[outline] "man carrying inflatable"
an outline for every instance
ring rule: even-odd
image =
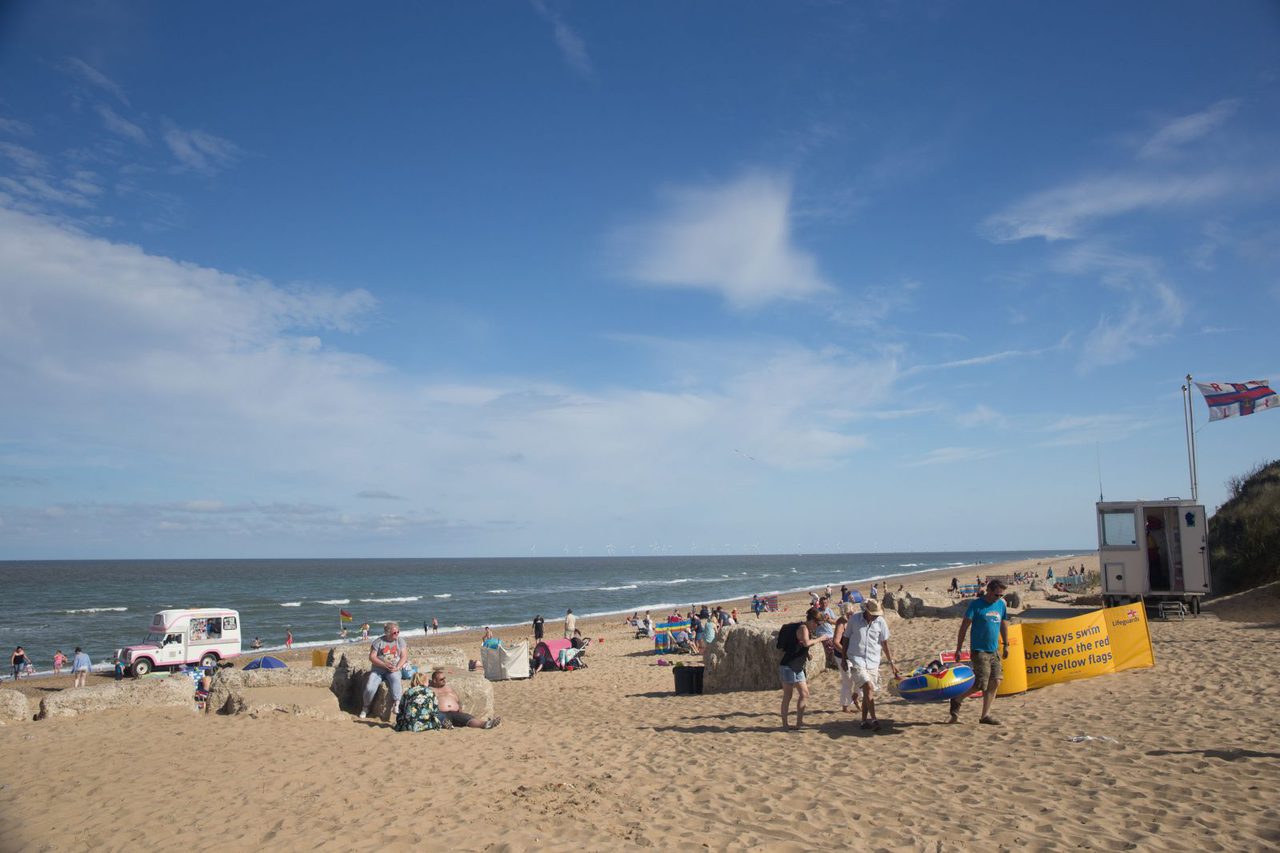
[[[990,716],[991,707],[1003,677],[1002,660],[1008,656],[1009,646],[1007,624],[1007,611],[1003,597],[1007,585],[999,579],[992,579],[987,583],[984,595],[970,603],[961,624],[957,637],[956,660],[960,658],[966,634],[972,625],[970,664],[975,675],[973,692],[982,691],[982,711],[979,723],[999,726],[999,721]],[[958,723],[963,696],[950,699],[950,723]]]

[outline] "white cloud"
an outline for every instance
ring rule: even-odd
[[[657,219],[624,229],[617,235],[625,275],[638,282],[658,286],[704,290],[716,293],[736,308],[755,308],[775,300],[807,299],[833,291],[818,271],[814,257],[794,246],[790,230],[791,184],[784,178],[756,173],[719,186],[670,190],[667,194],[667,207]]]
[[[532,4],[539,15],[552,24],[554,40],[567,64],[577,73],[586,78],[594,78],[594,68],[584,41],[578,33],[565,22],[560,14],[549,8],[543,0],[532,0]]]
[[[1079,276],[1097,277],[1098,281],[1118,295],[1118,301],[1102,314],[1093,330],[1082,338],[1079,367],[1083,371],[1129,360],[1140,350],[1168,340],[1181,326],[1186,316],[1186,306],[1173,286],[1165,280],[1161,266],[1156,260],[1145,256],[1115,250],[1101,243],[1083,243],[1055,258],[1054,266],[1058,271]]]
[[[124,105],[128,106],[130,102],[122,87],[97,69],[77,58],[69,58],[67,62],[67,67],[80,78],[95,87],[111,95]]]
[[[1123,440],[1153,427],[1161,425],[1163,421],[1126,413],[1113,413],[1084,416],[1064,416],[1043,427],[1043,431],[1052,435],[1039,446],[1075,446]]]
[[[185,130],[176,126],[171,122],[166,122],[163,138],[173,155],[184,167],[206,174],[213,174],[239,160],[242,155],[241,150],[233,142],[200,130]]]
[[[138,125],[122,117],[106,104],[98,104],[95,108],[102,121],[105,128],[111,132],[140,144],[145,144],[149,142],[146,132]]]
[[[30,137],[34,133],[32,127],[27,123],[23,121],[15,119],[0,117],[0,132],[6,133],[15,136]]]
[[[1037,193],[986,219],[982,226],[983,233],[994,242],[1011,242],[1038,237],[1053,241],[1080,237],[1084,229],[1095,220],[1109,218],[1142,210],[1188,206],[1221,198],[1250,186],[1250,180],[1224,173],[1207,173],[1193,176],[1152,176],[1116,175],[1083,180]]]
[[[1002,426],[1006,424],[1007,420],[1004,415],[984,404],[977,404],[973,409],[956,415],[955,419],[958,424],[965,427],[994,426]]]
[[[484,538],[474,531],[543,529],[576,517],[595,525],[633,514],[680,523],[705,511],[706,500],[768,477],[846,466],[867,443],[850,425],[883,404],[897,375],[893,361],[868,362],[843,351],[757,343],[683,343],[672,373],[690,377],[682,387],[573,388],[519,375],[481,380],[405,375],[356,352],[336,350],[318,337],[327,329],[358,331],[374,304],[369,294],[288,287],[149,254],[137,247],[94,238],[35,216],[0,208],[0,384],[7,390],[0,431],[9,441],[6,465],[46,478],[45,460],[55,460],[59,471],[91,472],[118,497],[111,505],[58,502],[5,510],[6,530],[25,543],[55,543],[74,529],[132,536],[286,537],[296,552],[313,539],[355,541],[366,535],[438,543],[445,537]],[[406,495],[401,513],[369,512],[370,502]],[[272,507],[312,507],[306,512],[275,512]],[[745,467],[735,448],[758,461]]]
[[[21,170],[31,172],[43,172],[47,167],[47,162],[42,155],[24,146],[6,142],[0,142],[0,154],[10,160]]]
[[[1205,110],[1174,119],[1160,128],[1143,144],[1138,153],[1140,157],[1147,159],[1164,157],[1174,153],[1182,147],[1206,137],[1233,116],[1241,104],[1240,99],[1227,99],[1218,102]]]
[[[913,459],[905,464],[909,467],[917,467],[942,464],[953,464],[980,460],[998,455],[999,451],[981,448],[954,446],[938,448]]]

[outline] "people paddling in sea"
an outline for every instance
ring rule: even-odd
[[[25,673],[31,665],[23,647],[17,646],[11,658],[13,678],[16,681],[21,675]]]
[[[777,646],[784,651],[779,667],[780,679],[782,688],[781,717],[783,730],[794,728],[789,723],[789,712],[792,695],[796,695],[796,714],[794,730],[802,726],[809,693],[805,672],[810,647],[821,643],[822,639],[811,635],[821,621],[818,609],[810,607],[806,613],[805,622],[785,624],[779,632]]]
[[[286,630],[285,644],[286,648],[291,650],[293,642],[293,635],[290,629]]]
[[[83,651],[81,647],[76,647],[72,661],[71,669],[73,676],[73,687],[81,687],[85,686],[86,680],[92,666],[91,661],[88,654]]]
[[[55,676],[61,675],[62,669],[66,662],[66,657],[60,649],[55,652],[53,659],[53,669]]]

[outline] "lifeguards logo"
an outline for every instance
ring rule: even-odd
[[[1113,628],[1137,623],[1140,618],[1139,612],[1135,609],[1129,607],[1124,618],[1116,619],[1112,624]]]

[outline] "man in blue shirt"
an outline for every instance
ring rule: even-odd
[[[989,714],[1003,676],[1002,662],[1008,655],[1007,611],[1003,597],[1007,585],[999,579],[992,579],[987,583],[984,595],[970,603],[959,629],[955,655],[959,662],[966,634],[972,625],[970,664],[975,675],[973,692],[983,691],[982,712],[979,723],[999,726],[998,721]],[[964,697],[956,697],[950,701],[950,723],[958,722],[960,708]]]

